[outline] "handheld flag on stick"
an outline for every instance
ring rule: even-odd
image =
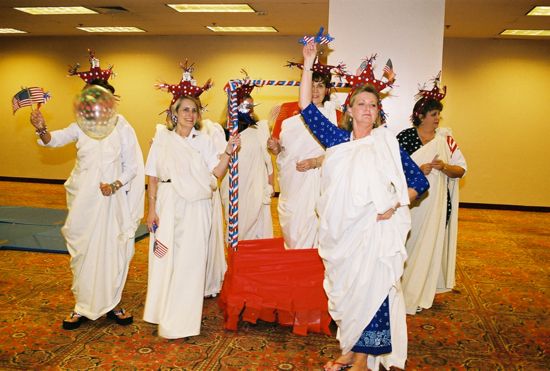
[[[30,87],[28,88],[24,88],[14,95],[12,101],[13,115],[19,108],[31,106],[30,107],[34,104],[38,104],[38,110],[42,104],[51,98],[48,92],[45,93],[43,89],[39,87]]]
[[[325,28],[321,27],[318,33],[314,36],[306,36],[302,37],[299,41],[300,44],[306,45],[309,41],[314,40],[315,43],[320,44],[327,44],[334,40],[334,38],[329,35],[328,32],[325,34],[323,34]]]

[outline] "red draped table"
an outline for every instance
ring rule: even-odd
[[[237,252],[230,249],[228,257],[228,268],[218,303],[224,312],[225,328],[231,330],[237,330],[239,319],[255,324],[258,319],[270,322],[277,322],[284,326],[292,326],[294,334],[305,335],[309,332],[331,334],[329,327],[331,320],[327,306],[327,298],[323,288],[324,267],[316,249],[285,250],[282,238],[270,239],[239,241]]]

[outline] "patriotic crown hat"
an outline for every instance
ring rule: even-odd
[[[385,65],[383,75],[381,79],[377,79],[374,74],[373,68],[373,64],[376,58],[376,53],[369,58],[365,58],[355,75],[345,73],[341,75],[347,82],[350,85],[351,89],[345,101],[345,106],[348,105],[351,96],[355,90],[365,85],[370,84],[379,92],[389,87],[392,88],[395,81],[395,74],[393,70],[393,66],[390,58]],[[382,123],[385,123],[387,116],[383,110],[382,105],[380,100],[379,107]]]
[[[78,76],[87,83],[95,79],[100,79],[106,81],[112,76],[115,76],[112,70],[113,66],[111,64],[107,69],[103,70],[101,69],[99,59],[95,57],[95,53],[92,49],[88,49],[89,56],[90,70],[88,71],[79,72],[77,71],[81,64],[77,63],[73,66],[70,66],[68,71],[70,76]]]
[[[237,103],[242,104],[246,96],[250,95],[253,90],[255,86],[251,81],[249,76],[246,70],[242,69],[241,70],[240,72],[244,74],[245,76],[241,85],[235,89],[235,90],[237,97]]]
[[[211,88],[212,84],[211,79],[208,79],[206,83],[201,87],[196,85],[196,81],[193,77],[192,74],[194,70],[194,63],[188,66],[188,62],[186,59],[185,63],[180,63],[183,73],[181,81],[177,84],[169,84],[165,83],[155,84],[158,89],[165,90],[173,95],[170,106],[176,102],[180,97],[185,96],[191,96],[197,98],[205,91]]]
[[[431,90],[426,90],[425,85],[419,88],[419,90],[415,97],[417,100],[417,102],[423,100],[421,103],[413,113],[413,117],[418,117],[420,114],[424,106],[429,99],[433,99],[439,101],[443,100],[446,95],[447,87],[445,86],[440,90],[441,70],[434,79],[429,81],[433,81],[433,86]]]

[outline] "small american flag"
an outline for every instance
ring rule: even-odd
[[[38,87],[31,87],[29,88],[25,88],[15,94],[12,100],[12,107],[14,115],[19,108],[28,106],[32,106],[34,104],[41,104],[46,102],[50,98],[49,94],[44,92],[42,88]]]
[[[158,240],[156,239],[153,247],[153,251],[156,257],[161,258],[168,252],[168,247],[166,246]]]
[[[383,76],[387,78],[389,82],[395,80],[395,74],[393,70],[393,65],[391,59],[388,59],[383,69]]]

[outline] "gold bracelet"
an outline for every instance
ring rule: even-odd
[[[156,196],[148,196],[149,199],[156,199]]]
[[[225,154],[231,157],[232,154],[227,152],[226,150],[225,153]]]

